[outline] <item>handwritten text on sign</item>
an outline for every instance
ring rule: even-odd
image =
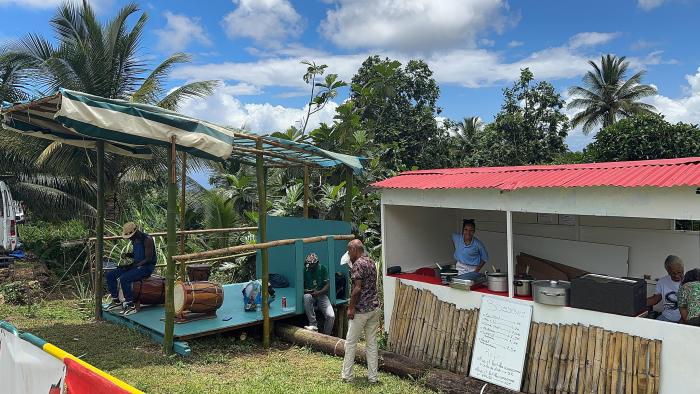
[[[532,313],[532,306],[501,297],[483,296],[481,305],[473,355],[471,363],[470,376],[513,390],[519,391],[521,384]]]

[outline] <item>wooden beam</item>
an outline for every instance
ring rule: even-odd
[[[105,214],[104,177],[105,141],[98,140],[96,145],[97,149],[96,171],[97,185],[97,212],[96,235],[96,249],[94,286],[95,306],[95,320],[102,320],[103,277],[103,266],[104,242],[104,218]]]
[[[269,151],[262,151],[257,149],[242,147],[234,145],[233,147],[233,151],[248,153],[252,156],[256,156],[260,154],[267,156],[276,158],[298,164],[307,166],[320,167],[319,165],[311,161],[307,161],[293,157],[289,157],[283,154]],[[276,161],[270,161],[273,163],[277,163]]]
[[[187,157],[187,153],[182,151],[181,156],[181,180],[180,203],[180,231],[181,231],[179,242],[179,253],[184,255],[185,251],[185,245],[186,235],[181,232],[185,231],[185,211],[186,175],[187,171],[186,167]],[[180,275],[180,279],[184,281],[185,279],[185,266],[181,264]]]
[[[351,240],[355,238],[355,236],[350,234],[348,235],[328,235],[318,236],[296,239],[287,239],[271,241],[262,243],[241,245],[209,251],[194,253],[183,255],[173,256],[174,261],[183,261],[228,255],[247,251],[258,250],[264,250],[273,247],[292,244],[298,240],[304,243],[313,243],[325,241],[329,238],[332,238],[336,240]]]
[[[205,229],[195,230],[177,231],[176,234],[178,235],[209,234],[217,233],[234,232],[242,232],[257,231],[258,227],[254,226],[249,227],[228,228],[216,229]],[[166,236],[168,232],[156,232],[154,233],[148,234],[153,237],[159,237]],[[108,237],[104,237],[104,241],[115,240],[119,240],[124,239],[120,236],[110,236]],[[94,238],[89,238],[89,241],[93,242],[97,239],[93,237]]]
[[[176,252],[176,230],[175,219],[177,187],[176,186],[176,140],[174,136],[171,139],[171,146],[168,150],[168,165],[169,173],[168,188],[167,211],[167,264],[165,276],[166,280],[165,287],[165,318],[164,329],[163,350],[165,354],[172,354],[173,350],[174,322],[174,289],[175,261],[172,259]]]
[[[262,142],[259,138],[256,142],[257,153],[256,162],[256,169],[258,192],[258,213],[259,241],[264,244],[266,240],[266,225],[267,205],[265,185],[266,176],[264,167],[263,146]],[[269,294],[268,284],[269,270],[269,254],[267,250],[263,250],[261,254],[262,260],[262,270],[261,274],[262,286],[262,304],[263,326],[263,347],[268,348],[270,344],[270,331],[269,308],[268,302]]]

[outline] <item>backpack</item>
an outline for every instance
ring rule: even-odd
[[[262,284],[261,280],[254,280],[247,283],[244,287],[242,291],[243,301],[245,311],[256,311],[262,304]],[[269,296],[268,299],[268,305],[270,305],[275,298],[275,292],[273,288],[268,285]]]
[[[277,288],[284,288],[289,287],[289,283],[287,279],[283,276],[281,274],[271,273],[269,275],[269,279],[270,287]]]

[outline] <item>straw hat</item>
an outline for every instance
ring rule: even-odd
[[[129,222],[125,224],[124,224],[122,232],[122,235],[121,235],[123,239],[129,239],[136,233],[137,229],[137,225],[133,222]]]

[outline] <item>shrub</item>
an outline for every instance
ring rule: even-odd
[[[67,271],[74,273],[82,272],[84,266],[83,262],[87,259],[77,260],[86,247],[82,242],[66,243],[66,241],[73,241],[85,239],[88,235],[88,231],[81,221],[71,220],[66,222],[56,223],[38,222],[20,225],[19,234],[25,249],[32,252],[40,261],[45,263],[50,271],[56,274],[61,275]]]
[[[38,281],[14,281],[0,285],[0,294],[2,294],[5,302],[9,304],[18,305],[32,305],[41,300],[42,292],[41,287]]]

